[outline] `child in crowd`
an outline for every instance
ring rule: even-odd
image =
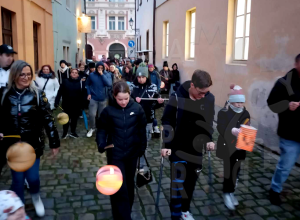
[[[7,190],[2,190],[4,191],[0,191],[0,220],[29,220],[31,219],[27,216],[26,215],[24,205],[21,200],[16,194],[15,192]]]
[[[237,149],[236,147],[237,137],[240,131],[240,125],[245,124],[250,125],[250,115],[244,106],[245,100],[245,96],[241,87],[237,85],[231,85],[230,88],[229,99],[226,104],[224,108],[220,110],[218,114],[217,127],[219,134],[217,145],[217,149],[216,156],[224,160],[224,172],[223,193],[223,197],[225,206],[230,210],[235,210],[235,208],[239,203],[235,197],[234,192],[237,185],[238,180],[238,176],[242,160],[245,160],[246,156],[246,151]]]

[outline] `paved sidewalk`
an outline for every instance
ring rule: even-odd
[[[69,139],[61,141],[61,150],[59,156],[54,160],[49,156],[50,150],[46,151],[41,161],[40,171],[41,183],[41,194],[46,210],[45,220],[92,220],[97,219],[102,220],[111,219],[111,208],[109,197],[101,194],[95,189],[95,175],[99,168],[106,164],[105,154],[98,154],[94,136],[86,139],[82,118],[80,120],[78,129],[79,139]],[[196,187],[191,210],[196,220],[207,219],[237,219],[256,220],[265,219],[269,220],[282,219],[300,219],[300,168],[294,168],[284,188],[283,196],[284,204],[280,207],[271,205],[267,196],[270,183],[278,158],[257,148],[253,153],[248,153],[246,160],[243,164],[239,183],[236,195],[240,203],[234,216],[224,207],[222,198],[223,166],[221,161],[212,154],[213,192],[209,197],[207,154],[204,160],[204,168],[200,176]],[[136,196],[132,216],[132,220],[154,220],[156,194],[160,162],[160,151],[161,145],[159,139],[152,139],[148,155],[149,160],[155,179],[151,184],[138,190]],[[161,190],[159,210],[159,219],[170,219],[169,200],[170,176],[169,163],[165,159]],[[0,190],[9,188],[11,182],[10,171],[7,169],[4,175],[0,180]],[[34,219],[38,219],[32,208],[30,195],[26,195],[27,213]],[[60,132],[63,126],[59,126]],[[209,209],[211,203],[213,208]]]

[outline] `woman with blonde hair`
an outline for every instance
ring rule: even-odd
[[[49,145],[52,150],[53,155],[56,156],[59,150],[60,144],[58,133],[48,100],[44,92],[36,88],[33,79],[33,72],[31,66],[24,61],[18,60],[12,65],[7,88],[4,93],[1,101],[0,112],[0,137],[1,147],[7,148],[20,140],[13,138],[3,139],[3,135],[20,135],[21,137],[21,141],[30,144],[35,150],[36,156],[36,160],[33,166],[25,172],[17,172],[11,169],[12,179],[11,189],[21,198],[24,204],[24,183],[26,178],[30,188],[29,189],[36,212],[39,217],[43,217],[45,214],[44,206],[39,194],[40,188],[39,170],[40,158],[43,154],[44,146],[44,135],[43,128],[45,128],[49,141]]]

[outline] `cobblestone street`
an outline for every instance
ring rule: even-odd
[[[98,153],[94,137],[87,139],[82,118],[77,129],[80,139],[69,139],[61,141],[60,153],[56,159],[52,159],[49,155],[50,151],[46,151],[41,161],[40,171],[41,183],[41,194],[46,210],[45,220],[72,220],[76,219],[85,220],[102,220],[111,219],[111,207],[109,197],[99,193],[95,186],[95,176],[99,168],[106,164],[105,155]],[[248,153],[246,161],[243,163],[236,195],[240,203],[233,217],[224,206],[222,197],[223,167],[222,163],[213,152],[212,165],[213,194],[209,194],[208,175],[208,159],[206,154],[203,162],[204,166],[196,187],[191,210],[196,220],[205,219],[237,219],[256,220],[265,219],[269,220],[282,219],[300,219],[300,169],[295,167],[284,186],[283,198],[284,204],[280,207],[271,205],[268,199],[268,190],[278,158],[257,148],[253,153]],[[148,157],[155,179],[151,184],[136,191],[136,196],[132,216],[132,220],[153,220],[155,212],[155,202],[160,163],[160,139],[152,139],[148,152]],[[169,200],[170,177],[169,162],[165,159],[159,206],[159,219],[170,219]],[[9,189],[11,182],[10,172],[7,167],[4,174],[0,180],[0,189]],[[28,214],[34,219],[39,219],[35,215],[29,194],[27,192],[26,201]],[[62,131],[62,125],[58,129]]]

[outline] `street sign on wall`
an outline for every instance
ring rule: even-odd
[[[133,47],[134,48],[129,48],[128,51],[128,57],[135,57],[135,48]]]
[[[132,48],[135,46],[135,42],[132,40],[131,39],[128,43],[128,46]]]

